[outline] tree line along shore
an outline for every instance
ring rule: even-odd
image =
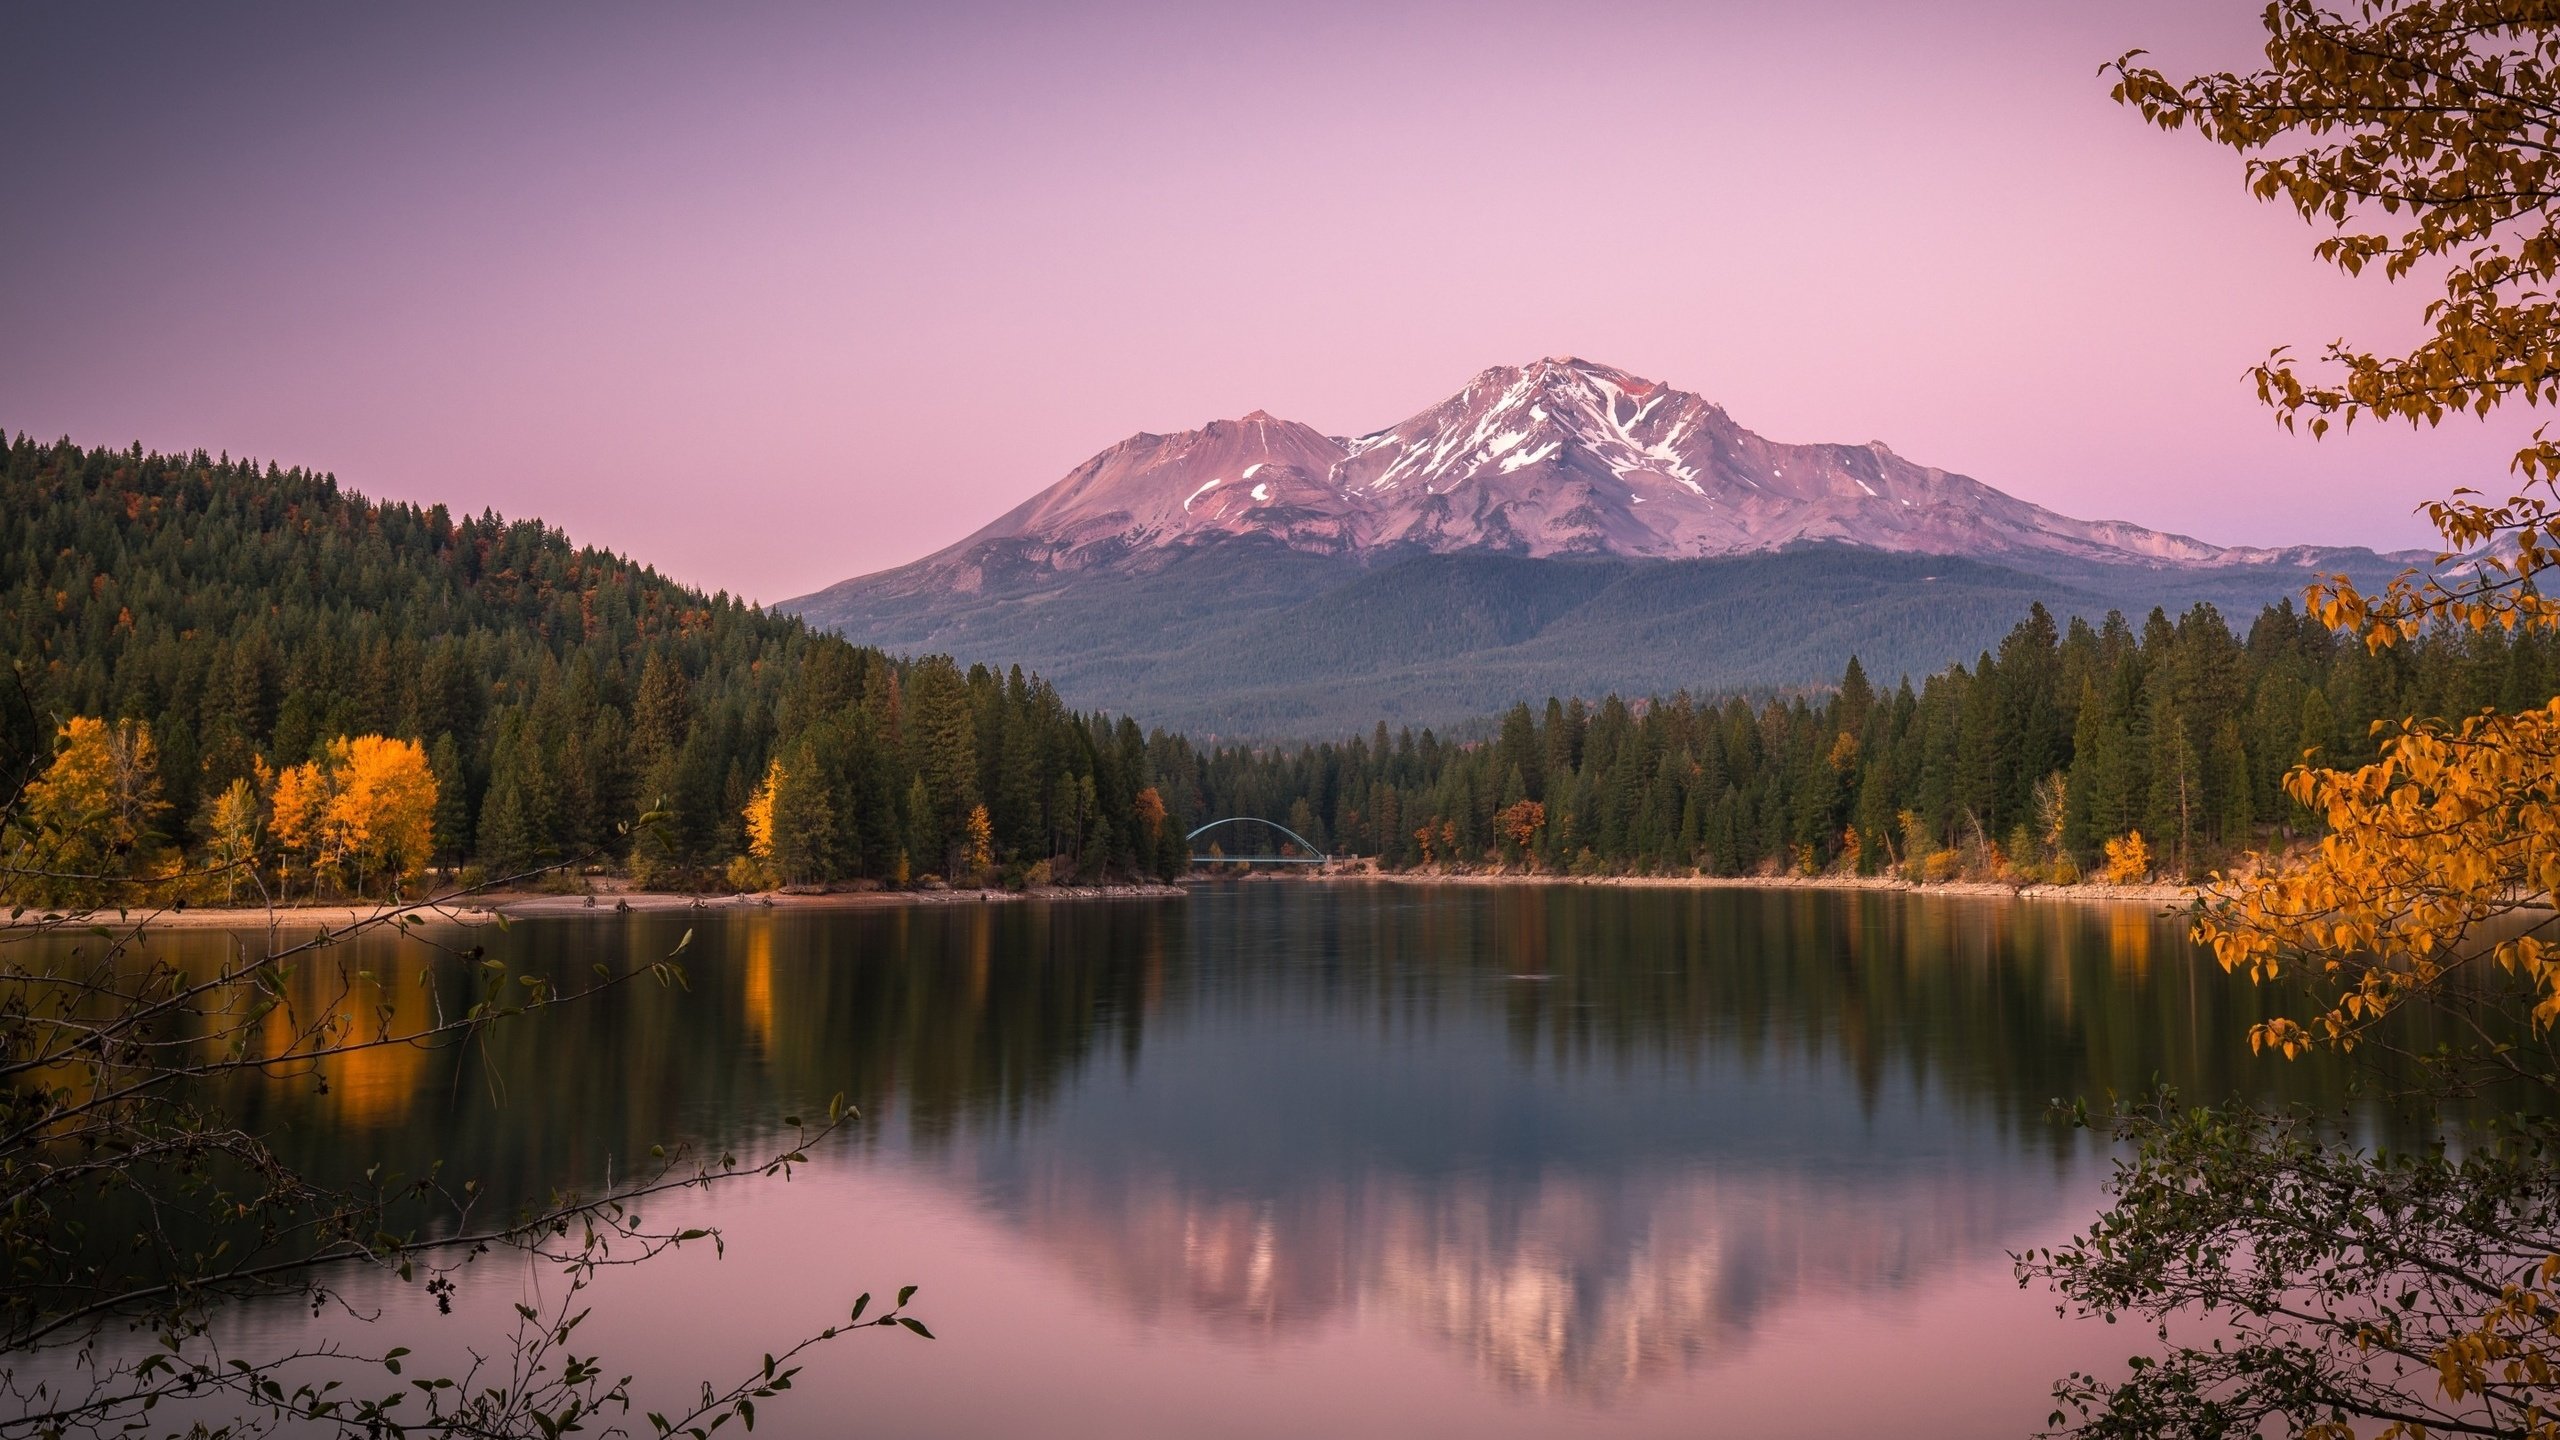
[[[2385,717],[2462,715],[2548,703],[2560,661],[2547,631],[2446,631],[2376,653],[2281,603],[2238,632],[2212,607],[2059,627],[2040,605],[1976,662],[1883,688],[1853,658],[1829,690],[1780,698],[1607,697],[1517,705],[1480,741],[1408,729],[1302,746],[1212,745],[1068,705],[1038,676],[863,649],[722,594],[705,595],[537,523],[365,500],[324,475],[223,458],[43,445],[18,435],[0,465],[0,552],[14,557],[0,607],[15,683],[0,699],[13,888],[24,903],[318,901],[498,880],[553,867],[684,893],[939,883],[1012,888],[1169,880],[1188,866],[1192,828],[1228,815],[1277,819],[1318,848],[1394,870],[1496,867],[1563,875],[1858,876],[2012,884],[2175,883],[2318,833],[2282,781],[2306,757],[2337,767],[2370,761]]]

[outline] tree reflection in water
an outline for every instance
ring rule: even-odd
[[[858,1142],[821,1166],[900,1166],[996,1217],[1125,1314],[1258,1346],[1378,1315],[1467,1357],[1480,1373],[1521,1394],[1606,1400],[1722,1358],[1799,1298],[1898,1292],[2062,1222],[2077,1141],[2047,1116],[2051,1101],[2168,1082],[2201,1099],[2242,1093],[2341,1103],[2350,1077],[2331,1064],[2255,1062],[2239,1039],[2275,998],[2229,982],[2190,949],[2179,920],[2139,908],[1810,891],[1245,885],[1208,888],[1187,901],[582,917],[526,922],[480,941],[561,973],[646,962],[693,927],[689,991],[629,987],[586,1010],[495,1033],[485,1053],[365,1052],[317,1085],[239,1086],[224,1102],[304,1156],[414,1170],[436,1159],[509,1195],[532,1195],[674,1138],[752,1145],[751,1127],[841,1090],[866,1111]],[[395,1011],[424,1013],[453,983],[387,937],[362,956]],[[155,945],[209,960],[223,937],[174,931]]]

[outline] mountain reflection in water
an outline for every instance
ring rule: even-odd
[[[443,1163],[510,1196],[531,1195],[677,1137],[748,1150],[784,1115],[842,1092],[865,1109],[855,1142],[817,1153],[821,1180],[884,1177],[1047,1258],[1058,1312],[1135,1328],[1128,1343],[1161,1356],[1170,1336],[1229,1352],[1278,1353],[1384,1327],[1525,1419],[1561,1405],[1606,1433],[1651,1391],[1714,1404],[1716,1371],[1790,1315],[2007,1280],[2006,1249],[2058,1237],[2086,1217],[2097,1159],[2047,1114],[2052,1100],[2169,1081],[2190,1095],[2335,1093],[2335,1071],[2253,1061],[2240,1039],[2267,1002],[2199,960],[2177,921],[2143,909],[1806,891],[1246,885],[1205,888],[1186,901],[576,917],[474,936],[519,964],[567,975],[663,956],[690,927],[689,990],[642,985],[493,1035],[486,1054],[373,1050],[343,1061],[327,1085],[240,1086],[228,1102],[292,1153],[324,1168]],[[999,1388],[1037,1338],[931,1309],[940,1364]],[[404,1019],[464,998],[451,962],[420,984],[421,947],[383,938],[355,954]],[[892,1258],[866,1257],[860,1232],[825,1242],[873,1283],[935,1279],[970,1262],[946,1225]],[[848,1396],[890,1397],[940,1371],[870,1354],[828,1361]],[[1225,1382],[1147,1365],[1111,1382],[1141,1392]],[[765,1426],[832,1434],[822,1408],[777,1406]],[[153,943],[206,964],[222,937],[179,931]],[[2044,1409],[2035,1384],[1979,1412],[2033,1421]],[[2028,1296],[2000,1324],[2056,1326],[2042,1297]],[[1937,1376],[1949,1414],[1964,1413],[1963,1376]],[[1261,1416],[1280,1434],[1313,1414]],[[742,1240],[791,1244],[768,1223]]]

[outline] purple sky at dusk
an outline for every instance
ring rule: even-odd
[[[2138,44],[2176,68],[2249,64],[2259,0],[1920,5],[1871,3],[569,8],[16,6],[0,12],[0,167],[14,204],[0,269],[0,426],[101,444],[226,451],[324,468],[369,494],[537,515],[694,582],[773,601],[939,549],[1133,430],[1178,430],[1259,407],[1346,435],[1385,426],[1451,393],[1484,366],[1576,353],[1705,394],[1774,440],[1872,440],[2061,510],[2239,543],[2425,544],[2411,507],[2458,484],[2497,486],[2520,426],[2288,438],[2257,405],[2243,372],[2272,345],[2405,338],[2425,293],[2337,277],[2310,259],[2311,230],[2244,195],[2236,157],[2147,127],[2107,100],[2099,64]]]

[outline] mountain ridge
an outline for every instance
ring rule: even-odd
[[[2047,555],[2130,566],[2303,568],[2373,558],[2408,562],[2419,555],[2334,546],[2229,547],[2120,520],[2081,520],[2017,498],[1966,475],[1904,459],[1883,442],[1790,444],[1760,437],[1702,396],[1569,355],[1483,370],[1449,398],[1396,424],[1358,436],[1335,436],[1261,410],[1167,435],[1140,431],[1103,450],[971,535],[923,559],[780,603],[819,620],[868,591],[883,596],[984,587],[1126,563],[1148,551],[1224,536],[1263,535],[1299,551],[1369,560],[1419,552],[1688,559],[1771,552],[1796,543],[1838,542],[1883,551],[1998,559]]]
[[[1853,651],[1880,677],[1973,660],[2038,599],[2063,616],[2212,602],[2234,616],[2340,571],[2369,586],[2432,554],[2343,547],[2226,547],[2121,521],[2078,521],[1959,474],[1905,460],[1883,443],[1790,445],[1764,440],[1703,398],[1583,360],[1560,358],[1485,370],[1440,404],[1364,436],[1334,436],[1261,410],[1173,434],[1138,433],[1106,448],[962,541],[906,565],[843,582],[774,607],[885,650],[1035,664],[1077,703],[1144,710],[1169,724],[1232,737],[1305,738],[1392,718],[1451,724],[1545,695],[1626,689],[1773,690],[1828,685]]]

